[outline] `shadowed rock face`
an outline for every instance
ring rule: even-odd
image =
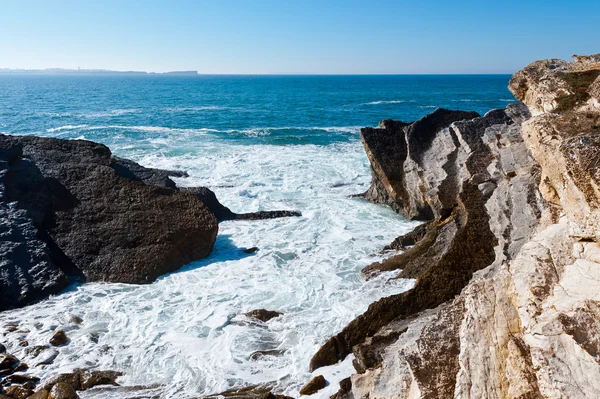
[[[162,274],[173,271],[187,263],[206,256],[210,253],[217,234],[217,220],[207,207],[193,195],[167,187],[165,172],[153,170],[143,171],[139,165],[112,157],[108,147],[87,141],[72,141],[44,138],[0,135],[1,205],[7,216],[2,218],[2,234],[7,238],[0,245],[2,263],[0,309],[19,306],[58,291],[67,283],[66,275],[78,276],[88,281],[103,281],[133,283],[149,283]]]
[[[414,233],[399,238],[389,247],[406,251],[364,269],[367,278],[384,270],[401,270],[401,276],[418,278],[414,288],[407,293],[381,299],[323,346],[312,360],[311,369],[334,362],[353,352],[356,373],[337,396],[345,398],[403,398],[426,397],[493,398],[584,398],[600,396],[600,363],[598,359],[600,294],[599,195],[597,162],[600,157],[600,55],[576,57],[574,64],[559,60],[538,61],[512,76],[509,89],[528,107],[518,104],[488,113],[484,117],[451,123],[448,127],[429,134],[425,145],[411,153],[411,149],[398,151],[404,169],[394,175],[405,195],[397,208],[409,217],[420,215],[418,205],[427,204],[435,217]]]

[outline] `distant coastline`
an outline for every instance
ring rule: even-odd
[[[13,74],[45,75],[167,75],[190,76],[194,76],[198,75],[198,71],[180,71],[158,72],[132,71],[120,71],[101,69],[70,69],[58,68],[36,69],[20,69],[0,68],[0,75]]]

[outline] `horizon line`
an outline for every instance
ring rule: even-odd
[[[205,73],[194,70],[177,70],[160,72],[129,70],[91,69],[48,68],[38,69],[12,68],[0,68],[0,75],[20,74],[35,75],[129,75],[154,76],[156,75],[197,77],[206,76],[404,76],[419,75],[423,76],[434,75],[511,75],[515,72],[387,72],[383,73],[371,72],[360,72],[356,73],[336,72],[331,73],[325,72],[285,72],[247,73],[243,72],[233,73]]]

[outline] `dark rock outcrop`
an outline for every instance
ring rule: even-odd
[[[205,399],[274,399],[293,399],[287,396],[273,393],[271,386],[265,385],[254,385],[252,386],[224,391],[217,394],[206,396]]]
[[[143,182],[163,184],[173,172],[145,171],[137,164],[113,158],[108,148],[100,144],[84,141],[73,141],[45,138],[0,135],[0,205],[3,215],[0,219],[0,234],[5,238],[0,244],[0,262],[3,272],[0,278],[0,310],[21,305],[57,292],[67,284],[67,275],[83,278],[88,281],[104,281],[134,283],[149,283],[162,274],[173,271],[185,264],[210,254],[217,232],[217,220],[208,208],[194,196],[174,189]]]
[[[215,215],[219,221],[236,220],[256,220],[271,219],[285,217],[297,217],[302,216],[300,212],[296,211],[279,210],[277,211],[263,211],[238,214],[233,212],[219,202],[215,194],[209,189],[205,187],[196,187],[190,188],[182,187],[181,191],[190,193],[207,205],[209,208]]]
[[[317,392],[322,389],[327,385],[327,381],[325,379],[322,375],[319,375],[315,377],[304,386],[300,391],[300,395],[311,395]]]

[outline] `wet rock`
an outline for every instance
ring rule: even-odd
[[[32,395],[34,393],[33,390],[17,385],[13,385],[11,386],[10,386],[5,389],[6,395],[12,398],[17,399],[25,399]]]
[[[124,374],[121,372],[106,370],[81,370],[79,380],[80,378],[81,390],[86,390],[93,387],[101,385],[111,385],[116,386],[120,385],[115,380]]]
[[[29,399],[48,399],[49,395],[50,394],[48,390],[43,389],[41,389],[37,391],[32,395],[27,398]]]
[[[59,354],[59,352],[53,349],[46,349],[42,351],[39,354],[36,358],[37,364],[36,362],[36,367],[42,365],[48,365],[53,363],[56,358]]]
[[[325,378],[321,375],[315,377],[303,387],[300,391],[300,395],[311,395],[315,393],[324,388],[327,384]]]
[[[2,344],[0,342],[0,354],[2,354],[6,353],[6,347]]]
[[[2,382],[3,385],[10,384],[23,384],[27,382],[39,383],[40,379],[39,377],[38,377],[26,374],[12,374],[12,375],[3,379]]]
[[[67,384],[77,391],[82,391],[100,385],[105,385],[120,386],[116,381],[116,379],[124,374],[120,372],[107,370],[91,370],[77,369],[70,373],[63,373],[52,377],[43,383],[42,388],[49,389],[57,383],[62,383]]]
[[[29,346],[29,342],[25,339],[22,338],[18,339],[18,346],[23,347],[27,347]]]
[[[257,247],[251,247],[243,250],[244,253],[249,254],[255,253],[260,249]]]
[[[272,387],[265,385],[254,385],[249,387],[231,389],[217,394],[206,396],[207,399],[278,399],[292,399],[284,395],[275,394],[271,392]]]
[[[332,395],[330,399],[351,399],[353,398],[352,393],[352,385],[351,378],[349,377],[342,380],[341,380],[339,384],[340,388],[334,395]]]
[[[282,356],[285,352],[285,350],[282,350],[276,349],[274,350],[266,350],[256,351],[251,354],[249,358],[251,360],[258,360],[265,357],[277,357]]]
[[[248,317],[254,318],[259,320],[263,322],[266,322],[274,318],[278,317],[283,314],[282,313],[274,311],[270,311],[265,309],[257,309],[252,311],[245,314]]]
[[[50,391],[48,399],[78,399],[79,397],[73,388],[68,384],[61,382],[59,382],[54,385]]]
[[[68,342],[68,338],[66,334],[63,330],[57,330],[53,335],[49,341],[50,344],[54,346],[59,346],[64,345]]]
[[[69,321],[76,324],[80,324],[83,323],[83,319],[80,317],[76,315],[71,315]]]
[[[26,363],[22,362],[21,362],[15,367],[14,372],[20,372],[28,369],[28,365]]]
[[[41,353],[46,350],[50,348],[50,346],[46,345],[37,345],[35,346],[30,346],[25,349],[25,354],[28,356],[36,357]]]
[[[3,369],[12,369],[19,363],[19,359],[18,359],[14,356],[10,354],[4,354],[0,355],[0,370]]]

